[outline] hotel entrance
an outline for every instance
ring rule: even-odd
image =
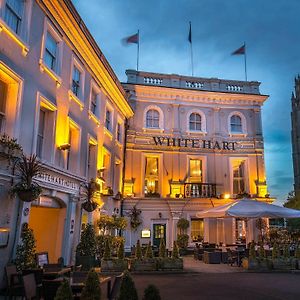
[[[62,201],[47,197],[42,196],[38,203],[32,205],[30,210],[29,223],[29,227],[33,229],[35,240],[36,238],[36,252],[48,252],[49,262],[56,263],[58,258],[62,256],[62,244],[64,231],[64,227],[66,214],[66,207]]]
[[[153,239],[153,245],[159,247],[160,243],[160,240],[163,238],[166,244],[166,224],[153,224],[153,234],[154,232]]]

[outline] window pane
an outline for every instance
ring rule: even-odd
[[[109,131],[111,128],[111,124],[110,126],[111,122],[111,114],[109,110],[107,110],[106,113],[106,127]]]
[[[152,109],[148,111],[147,110],[146,119],[146,127],[151,128],[159,128],[159,112],[156,110]]]
[[[190,159],[190,177],[198,177],[201,182],[202,170],[202,161],[200,160],[194,159]]]
[[[40,110],[39,119],[38,135],[37,138],[37,146],[36,153],[38,157],[42,158],[43,145],[44,139],[44,134],[45,122],[45,118],[46,112],[42,110]]]
[[[233,115],[230,120],[231,132],[235,132],[240,133],[242,132],[242,122],[241,117],[237,115]]]
[[[73,93],[77,96],[79,96],[80,86],[81,73],[80,72],[76,66],[74,66],[73,70],[72,85],[72,89]]]
[[[204,235],[204,223],[203,219],[192,219],[191,222],[191,238],[193,242],[199,242],[203,241]]]
[[[201,131],[201,118],[200,114],[194,113],[193,112],[190,116],[189,121],[189,129],[192,130]]]
[[[158,175],[158,158],[151,157],[147,157],[146,160],[146,175]]]
[[[5,9],[5,13],[4,17],[5,21],[8,25],[15,33],[19,34],[20,32],[20,27],[23,13],[24,5],[24,1],[22,0],[7,0]]]
[[[91,98],[91,108],[90,108],[92,113],[94,114],[96,113],[97,101],[97,93],[93,90],[92,89]]]

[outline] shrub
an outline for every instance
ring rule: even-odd
[[[163,238],[160,239],[159,252],[159,257],[163,258],[166,257],[166,248],[165,243]]]
[[[105,246],[104,250],[103,259],[108,260],[112,259],[111,258],[111,253],[110,244],[108,239],[106,239],[105,242]]]
[[[64,279],[58,289],[55,296],[54,300],[69,300],[73,299],[73,296],[71,288],[69,283],[68,280]]]
[[[250,259],[254,259],[256,258],[255,243],[253,240],[250,244],[249,253],[249,257]]]
[[[93,269],[89,271],[87,278],[85,282],[85,285],[82,291],[80,299],[83,300],[101,300],[101,291],[99,279],[98,275]]]
[[[262,243],[261,243],[258,250],[259,252],[259,259],[261,260],[265,258],[266,257],[266,253]]]
[[[177,239],[177,244],[180,249],[185,249],[187,248],[189,239],[189,235],[185,234],[178,234]]]
[[[118,258],[120,259],[124,259],[124,242],[123,239],[120,243],[118,250]]]
[[[279,248],[277,243],[274,243],[272,253],[272,258],[275,259],[279,258],[280,253],[279,252]]]
[[[151,284],[144,290],[144,295],[143,300],[161,300],[160,294],[158,289],[155,285]]]
[[[35,239],[34,237],[33,230],[29,227],[27,223],[22,224],[21,239],[21,243],[17,246],[15,264],[16,262],[16,266],[19,271],[29,269],[35,268],[36,266],[36,258],[35,260],[36,248]]]
[[[118,300],[138,300],[137,290],[136,290],[134,282],[131,277],[128,271],[125,271],[124,273],[124,277],[123,277],[120,289],[120,294]]]
[[[182,218],[178,220],[177,225],[178,230],[179,228],[179,233],[181,234],[185,233],[185,232],[189,227],[190,225],[188,220],[184,218]]]
[[[153,258],[153,253],[152,248],[150,240],[149,242],[146,249],[145,257],[148,258]]]
[[[141,258],[142,260],[142,251],[140,243],[140,240],[138,240],[136,246],[135,258],[140,260]]]
[[[300,245],[298,245],[295,252],[295,257],[298,259],[300,259]]]
[[[179,252],[178,247],[176,241],[173,242],[172,259],[173,258],[178,259],[179,257]]]
[[[76,253],[81,256],[95,256],[96,252],[96,238],[94,229],[93,225],[89,224],[86,224],[86,225],[83,231],[82,230],[80,241],[76,249]]]
[[[289,244],[285,245],[284,244],[283,253],[284,258],[289,258],[290,256],[290,249]]]

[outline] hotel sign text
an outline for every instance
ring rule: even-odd
[[[223,150],[236,150],[236,146],[237,142],[220,141],[216,141],[201,139],[179,138],[162,137],[158,136],[153,136],[153,138],[155,145],[160,146],[181,147],[201,148],[202,149]]]

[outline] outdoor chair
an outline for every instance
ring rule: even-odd
[[[221,262],[221,252],[219,251],[212,252],[204,251],[203,258],[203,262],[207,264],[220,264]]]
[[[236,253],[229,248],[226,248],[226,250],[228,254],[227,260],[227,264],[230,264],[232,267],[233,265],[234,264],[238,265],[238,258],[237,253]]]
[[[24,295],[26,299],[26,300],[37,299],[38,299],[37,285],[36,282],[34,273],[30,273],[22,276],[23,280],[24,290]]]
[[[87,271],[77,271],[73,272],[71,276],[73,284],[74,283],[81,283],[85,282],[87,277],[88,273]]]
[[[59,286],[60,286],[62,281],[60,280],[43,280],[42,285],[43,286],[42,293],[43,291],[42,295],[44,300],[52,300],[55,298],[57,290],[58,290]]]
[[[124,277],[124,273],[123,273],[120,275],[116,276],[112,287],[111,290],[107,290],[107,297],[109,300],[113,300],[117,299],[117,298],[119,294],[122,281],[123,277]]]
[[[10,298],[14,296],[23,296],[24,294],[24,288],[22,279],[22,275],[17,270],[16,265],[7,265],[5,268],[5,272],[7,280],[7,291]]]
[[[57,264],[59,263],[55,264],[45,264],[43,265],[43,269],[46,271],[51,271],[53,272],[60,271],[62,268],[61,264]]]

